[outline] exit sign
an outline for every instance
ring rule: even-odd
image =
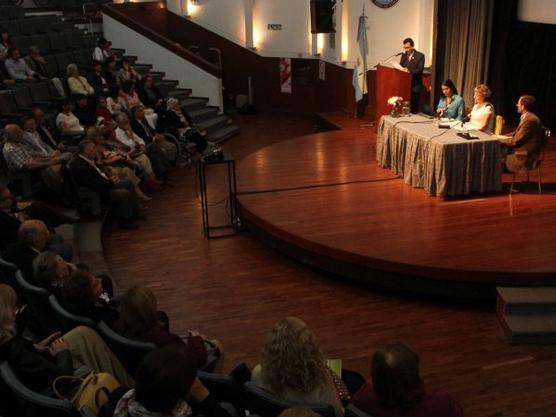
[[[268,24],[267,26],[268,30],[273,30],[277,31],[282,30],[282,24]]]

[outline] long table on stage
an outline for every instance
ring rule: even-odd
[[[441,197],[500,191],[502,187],[501,178],[501,148],[498,140],[482,132],[475,132],[479,139],[468,140],[458,136],[456,130],[439,128],[431,119],[417,115],[399,117],[383,116],[379,123],[377,133],[377,160],[380,167],[388,168],[404,179],[405,183],[414,187],[423,188],[432,194]]]

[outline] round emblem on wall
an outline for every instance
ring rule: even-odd
[[[397,0],[371,0],[372,2],[372,3],[381,8],[388,8],[393,6],[399,1]]]

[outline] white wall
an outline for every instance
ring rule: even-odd
[[[149,39],[117,21],[107,15],[103,15],[103,26],[104,36],[112,41],[115,48],[124,48],[128,54],[140,56],[140,63],[152,64],[155,70],[166,72],[166,78],[179,81],[179,86],[183,88],[191,88],[194,96],[209,97],[209,105],[218,106],[222,112],[223,107],[222,90],[222,84],[220,79],[192,64],[174,53],[163,48]]]
[[[520,0],[518,6],[518,19],[524,21],[541,23],[552,24],[556,24],[556,0]]]
[[[319,35],[319,51],[323,59],[338,64],[345,60],[348,67],[352,67],[355,59],[357,24],[364,5],[368,18],[369,62],[371,66],[392,54],[402,50],[402,40],[406,37],[411,37],[415,40],[417,49],[425,53],[427,67],[431,63],[434,4],[436,0],[401,0],[392,8],[382,9],[375,6],[368,0],[344,0],[339,3],[336,19],[337,29],[335,49],[328,48],[328,35],[324,34]],[[256,51],[263,56],[280,57],[312,57],[312,43],[310,31],[310,0],[252,0]],[[248,0],[197,0],[198,5],[192,8],[191,17],[192,21],[245,47],[245,5]],[[167,9],[182,16],[183,5],[189,0],[167,0]],[[271,31],[266,28],[269,23],[282,24],[282,31]],[[347,47],[347,51],[342,52],[342,47]]]

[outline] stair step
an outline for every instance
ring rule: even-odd
[[[552,314],[538,315],[530,314],[528,315],[504,315],[502,319],[503,327],[510,339],[512,344],[556,344],[556,314]]]
[[[206,107],[204,108],[203,108],[191,111],[188,111],[188,113],[195,125],[200,122],[214,117],[218,114],[219,109],[216,107]]]
[[[169,91],[168,95],[172,97],[174,97],[180,100],[184,100],[188,98],[192,92],[192,89],[179,88]]]
[[[211,142],[220,143],[234,136],[240,132],[239,126],[233,125],[228,125],[221,128],[206,136],[206,139]]]
[[[498,294],[497,305],[497,310],[499,314],[513,315],[518,314],[543,314],[547,313],[556,314],[556,287],[497,287]]]
[[[161,84],[165,86],[169,89],[175,89],[179,85],[179,81],[178,80],[174,80],[164,79],[157,83],[157,86]]]
[[[137,72],[143,77],[144,77],[151,71],[152,67],[152,65],[146,64],[135,64],[134,67]]]
[[[135,65],[138,59],[138,57],[134,55],[124,55],[123,58],[130,62],[134,65]],[[144,65],[151,65],[149,64],[141,64]]]
[[[185,110],[189,112],[195,110],[202,109],[206,106],[208,102],[208,98],[201,98],[189,97],[181,102],[181,106],[185,108]]]
[[[199,130],[205,130],[209,133],[215,132],[217,130],[228,125],[230,118],[224,115],[202,121],[194,126]]]

